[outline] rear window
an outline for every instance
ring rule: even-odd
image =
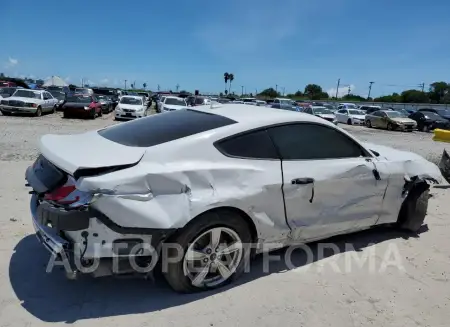
[[[117,125],[98,131],[99,135],[109,140],[126,146],[137,147],[150,147],[200,133],[236,123],[236,121],[230,119],[219,115],[197,111],[189,109],[182,109],[135,120],[127,123]]]

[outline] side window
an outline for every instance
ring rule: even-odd
[[[342,109],[338,111],[338,113],[343,114],[347,114],[347,111],[343,109]]]
[[[280,104],[280,100],[276,99],[272,102],[275,104]]]
[[[343,107],[344,106],[340,105],[339,104],[338,109],[342,109]]]
[[[269,136],[268,132],[265,129],[260,131],[252,132],[241,135],[217,142],[216,146],[224,155],[235,157],[257,159],[279,159],[275,148],[272,141]]]
[[[269,131],[271,137],[279,151],[282,159],[289,160],[315,160],[326,159],[353,158],[367,155],[363,149],[354,141],[344,134],[330,127],[317,124],[293,124],[270,128]]]
[[[384,112],[378,111],[379,115],[382,117],[387,117],[387,114]]]
[[[379,111],[375,111],[371,114],[374,116],[381,117],[381,112]]]
[[[49,93],[47,92],[46,94],[48,99],[53,99],[53,96]]]

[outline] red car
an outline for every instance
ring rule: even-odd
[[[102,116],[102,105],[95,96],[83,94],[75,94],[67,96],[66,102],[62,105],[62,109],[64,118],[72,117],[74,116],[81,117],[85,117],[89,118],[94,119]]]

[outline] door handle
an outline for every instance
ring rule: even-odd
[[[379,170],[373,169],[373,171],[372,171],[374,176],[376,180],[381,180],[381,177],[378,171]]]
[[[294,185],[303,185],[310,184],[314,183],[314,179],[312,178],[297,178],[295,179],[294,179],[290,182]]]

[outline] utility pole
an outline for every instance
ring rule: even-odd
[[[160,91],[160,85],[158,83],[157,88],[157,90]]]
[[[425,83],[421,83],[423,84],[420,84],[422,92],[424,92]]]
[[[368,98],[367,99],[369,100],[371,93],[372,84],[375,82],[372,81],[368,83],[370,84],[369,87]]]
[[[351,89],[350,84],[348,87],[348,95],[350,95]]]
[[[176,86],[176,92],[180,91],[179,90],[180,85],[177,83]]]
[[[241,96],[243,96],[244,92],[244,86],[241,86]]]
[[[276,93],[278,89],[278,85],[276,83]]]
[[[336,101],[338,97],[338,93],[340,84],[340,77],[337,82],[336,95]]]
[[[285,87],[282,87],[283,91],[283,96],[285,96]]]
[[[125,84],[124,86],[125,86],[124,90],[126,91],[127,87],[127,80],[126,79],[124,80]]]

